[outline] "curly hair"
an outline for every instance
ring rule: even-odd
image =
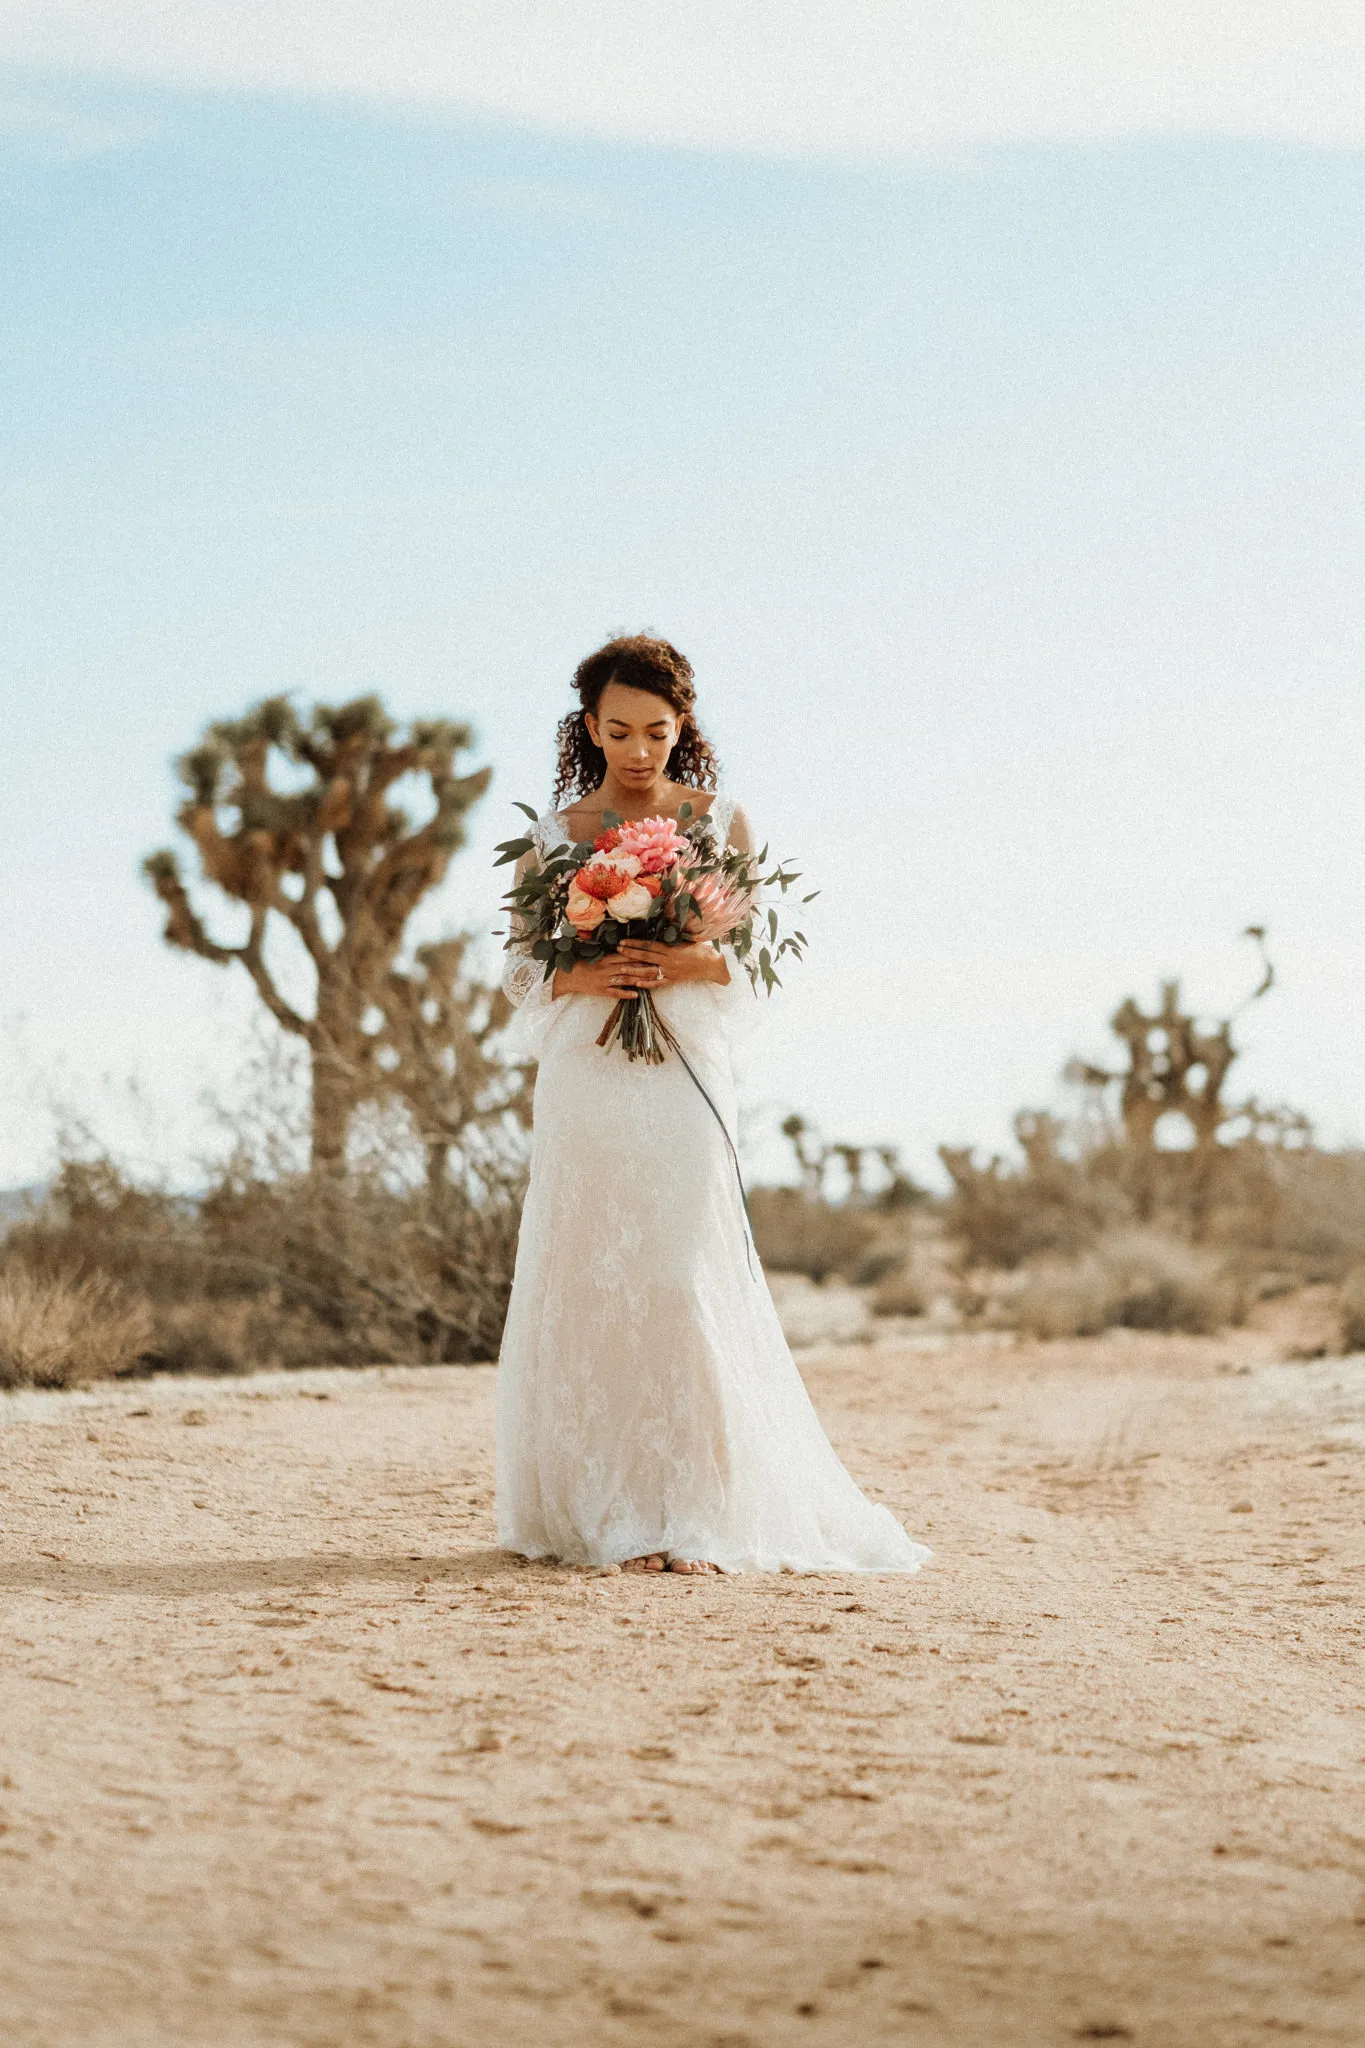
[[[596,716],[603,692],[611,681],[652,694],[665,702],[681,719],[681,728],[665,768],[670,779],[704,790],[716,789],[719,765],[713,749],[700,730],[694,716],[695,692],[692,667],[685,657],[667,641],[641,634],[613,639],[585,659],[576,670],[572,683],[582,708],[567,714],[559,723],[554,802],[557,809],[594,791],[606,776],[606,756],[589,736],[585,714]]]

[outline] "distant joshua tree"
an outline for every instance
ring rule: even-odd
[[[333,1176],[343,1171],[350,1120],[361,1103],[387,1097],[412,1105],[428,1151],[429,1173],[444,1172],[446,1147],[478,1107],[493,1070],[483,1042],[507,1020],[504,999],[463,979],[463,940],[423,948],[407,971],[396,966],[411,912],[440,881],[465,835],[466,816],[488,786],[491,769],[458,775],[455,758],[472,744],[468,727],[448,721],[416,721],[402,734],[373,695],[334,708],[319,705],[304,724],[284,697],[267,698],[238,720],[215,723],[178,765],[189,791],[176,820],[197,846],[203,876],[245,910],[245,936],[235,945],[212,938],[190,899],[174,851],[158,850],[143,866],[167,912],[166,941],[217,964],[240,964],[275,1021],[307,1044],[311,1063],[311,1130],[313,1171]],[[274,932],[292,931],[312,983],[312,1002],[302,1008],[283,992],[268,954]],[[418,825],[390,799],[394,785],[407,776],[424,779],[434,808]],[[277,762],[291,788],[271,784]]]
[[[779,1128],[790,1145],[800,1171],[803,1191],[813,1200],[827,1201],[827,1177],[831,1166],[843,1169],[849,1201],[854,1205],[868,1205],[890,1210],[909,1206],[924,1199],[924,1193],[902,1168],[898,1149],[889,1145],[860,1145],[826,1141],[815,1126],[797,1112],[786,1115]],[[868,1182],[869,1163],[875,1161],[882,1171],[874,1186]]]
[[[1181,1006],[1179,981],[1163,983],[1160,1006],[1147,1014],[1132,997],[1126,998],[1111,1020],[1111,1028],[1127,1049],[1127,1068],[1114,1071],[1075,1059],[1066,1069],[1067,1079],[1100,1092],[1117,1083],[1125,1142],[1138,1153],[1156,1148],[1158,1124],[1173,1112],[1188,1122],[1198,1154],[1211,1151],[1224,1127],[1240,1119],[1264,1116],[1254,1103],[1231,1106],[1224,1100],[1224,1088],[1238,1052],[1231,1036],[1235,1015],[1203,1029],[1194,1015]],[[1242,935],[1255,941],[1261,955],[1262,973],[1258,987],[1242,1002],[1241,1010],[1264,996],[1274,984],[1274,969],[1266,954],[1264,927],[1250,925]]]

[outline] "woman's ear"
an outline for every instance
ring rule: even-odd
[[[600,750],[601,744],[599,723],[594,714],[584,711],[583,716],[585,726],[592,744]]]

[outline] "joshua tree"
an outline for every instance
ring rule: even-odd
[[[382,1076],[373,1092],[386,1093],[406,1104],[426,1153],[428,1187],[435,1198],[446,1185],[450,1148],[468,1140],[470,1129],[504,1113],[527,1125],[530,1120],[531,1069],[501,1060],[491,1042],[510,1019],[511,1006],[500,988],[491,988],[467,972],[468,933],[417,948],[412,968],[390,970],[382,998],[383,1021],[375,1035],[375,1059]]]
[[[315,709],[305,725],[284,697],[265,699],[238,721],[216,723],[178,766],[189,793],[176,818],[197,847],[204,876],[244,910],[245,936],[231,944],[212,938],[191,901],[172,850],[150,855],[144,868],[167,912],[166,940],[217,964],[240,963],[276,1022],[308,1044],[311,1062],[313,1167],[326,1175],[341,1172],[351,1115],[363,1101],[396,1094],[410,1100],[441,1073],[450,1081],[450,1060],[470,1059],[469,1030],[479,1042],[504,1019],[491,1005],[474,1026],[461,1010],[456,988],[461,953],[425,948],[414,974],[396,968],[408,917],[441,878],[464,837],[466,814],[488,786],[490,769],[457,775],[454,761],[472,742],[467,726],[445,721],[417,721],[400,734],[376,697]],[[312,1003],[300,1007],[275,977],[273,934],[292,931],[312,987]],[[407,776],[426,780],[434,809],[417,825],[389,799],[394,785]],[[482,1067],[460,1077],[459,1087],[478,1086],[489,1078]],[[270,770],[278,762],[294,787],[274,787]]]
[[[1126,1143],[1139,1153],[1154,1150],[1159,1120],[1173,1112],[1185,1117],[1193,1132],[1196,1152],[1210,1153],[1225,1125],[1248,1114],[1248,1104],[1232,1107],[1224,1101],[1224,1087],[1238,1053],[1231,1034],[1235,1016],[1270,991],[1275,973],[1265,951],[1265,928],[1251,925],[1242,935],[1255,941],[1261,956],[1262,979],[1233,1016],[1202,1029],[1194,1015],[1181,1007],[1179,982],[1163,983],[1160,1008],[1146,1014],[1132,997],[1125,999],[1111,1020],[1111,1028],[1127,1049],[1127,1068],[1117,1072],[1081,1061],[1070,1062],[1066,1078],[1099,1091],[1117,1083]]]
[[[801,1173],[803,1191],[812,1199],[825,1201],[828,1169],[836,1162],[843,1167],[847,1180],[847,1198],[853,1206],[867,1205],[889,1210],[908,1207],[926,1196],[901,1166],[898,1148],[888,1145],[860,1145],[825,1141],[815,1126],[794,1111],[785,1118],[778,1128],[791,1146]],[[879,1186],[868,1185],[869,1161],[878,1161],[884,1177]]]

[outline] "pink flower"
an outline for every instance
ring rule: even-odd
[[[750,907],[749,896],[721,875],[705,875],[687,884],[688,891],[696,900],[697,910],[688,914],[686,929],[689,939],[704,940],[721,938],[741,924]]]
[[[659,874],[672,867],[682,855],[690,850],[688,840],[678,831],[676,821],[660,816],[627,822],[621,829],[615,852],[619,855],[633,855],[639,858],[640,872],[644,874]]]

